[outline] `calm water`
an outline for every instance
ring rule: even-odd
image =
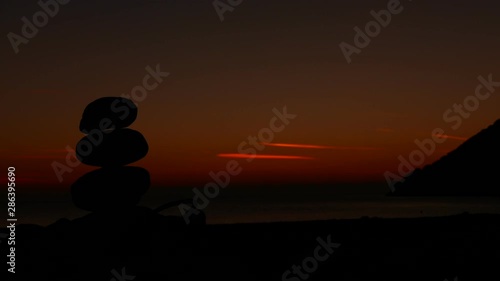
[[[444,216],[466,212],[473,213],[500,213],[500,198],[474,197],[444,197],[428,198],[422,197],[394,198],[384,196],[389,191],[385,185],[356,185],[310,186],[303,186],[230,187],[221,190],[218,196],[210,200],[206,212],[209,224],[287,221],[357,218],[365,216],[393,218],[398,217]],[[33,191],[19,191],[17,197],[17,210],[18,223],[31,223],[43,225],[49,224],[60,218],[74,219],[88,213],[74,207],[68,190],[50,191],[40,189]],[[158,187],[150,189],[141,202],[141,205],[153,208],[170,201],[180,199],[194,197],[191,188],[164,188]],[[177,207],[162,213],[180,215]]]

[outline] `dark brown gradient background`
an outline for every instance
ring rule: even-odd
[[[474,92],[478,76],[492,74],[495,81],[500,81],[500,21],[497,1],[402,1],[403,12],[393,16],[390,24],[348,64],[340,50],[339,43],[345,41],[352,45],[355,25],[362,27],[373,18],[369,11],[385,9],[388,1],[280,1],[246,0],[220,22],[211,1],[85,1],[73,0],[60,8],[59,13],[15,54],[6,36],[8,32],[20,33],[23,15],[29,18],[40,9],[35,1],[2,1],[0,20],[3,38],[1,45],[1,97],[2,136],[0,143],[2,167],[16,166],[18,186],[66,188],[77,178],[93,168],[79,165],[59,183],[51,166],[52,161],[65,162],[65,146],[73,146],[83,135],[77,130],[81,114],[88,103],[102,96],[120,96],[141,83],[146,67],[158,65],[170,75],[139,104],[138,120],[130,127],[143,133],[150,145],[150,153],[136,165],[149,169],[154,186],[194,186],[210,181],[209,172],[223,169],[228,159],[216,157],[220,153],[235,153],[239,144],[268,125],[274,107],[281,109],[285,106],[297,116],[284,131],[276,134],[273,142],[355,147],[349,150],[268,147],[260,154],[311,156],[314,160],[258,160],[242,164],[243,173],[231,179],[234,184],[373,182],[384,182],[383,172],[397,170],[398,155],[406,156],[416,148],[413,140],[428,138],[434,128],[441,127],[450,135],[465,139],[499,119],[500,89],[481,105],[456,131],[443,120],[442,113]],[[447,139],[425,163],[430,163],[459,145],[463,140]],[[379,149],[366,151],[354,148],[367,146]]]

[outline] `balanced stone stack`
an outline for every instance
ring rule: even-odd
[[[126,166],[145,157],[149,149],[146,139],[140,132],[127,128],[136,120],[138,111],[136,105],[129,99],[118,97],[104,97],[91,102],[84,110],[80,123],[80,131],[86,135],[76,145],[76,156],[84,164],[101,167],[82,176],[72,185],[71,190],[73,201],[77,207],[88,211],[95,212],[118,211],[136,206],[150,186],[150,176],[147,170],[140,167]]]

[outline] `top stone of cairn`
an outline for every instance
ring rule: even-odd
[[[83,113],[80,121],[79,130],[84,133],[88,134],[92,130],[97,129],[103,131],[109,129],[118,129],[128,127],[136,120],[138,109],[131,99],[119,97],[102,97],[88,104]]]

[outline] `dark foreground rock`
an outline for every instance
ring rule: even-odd
[[[465,214],[447,217],[400,219],[365,218],[354,220],[340,220],[258,224],[186,226],[182,217],[169,217],[160,215],[147,208],[135,207],[119,213],[93,214],[72,221],[62,220],[47,227],[20,224],[17,229],[16,269],[18,280],[120,280],[115,274],[127,274],[129,280],[366,280],[424,280],[428,281],[461,280],[498,280],[499,274],[497,268],[500,257],[500,215]],[[1,243],[2,253],[6,252],[7,244]]]

